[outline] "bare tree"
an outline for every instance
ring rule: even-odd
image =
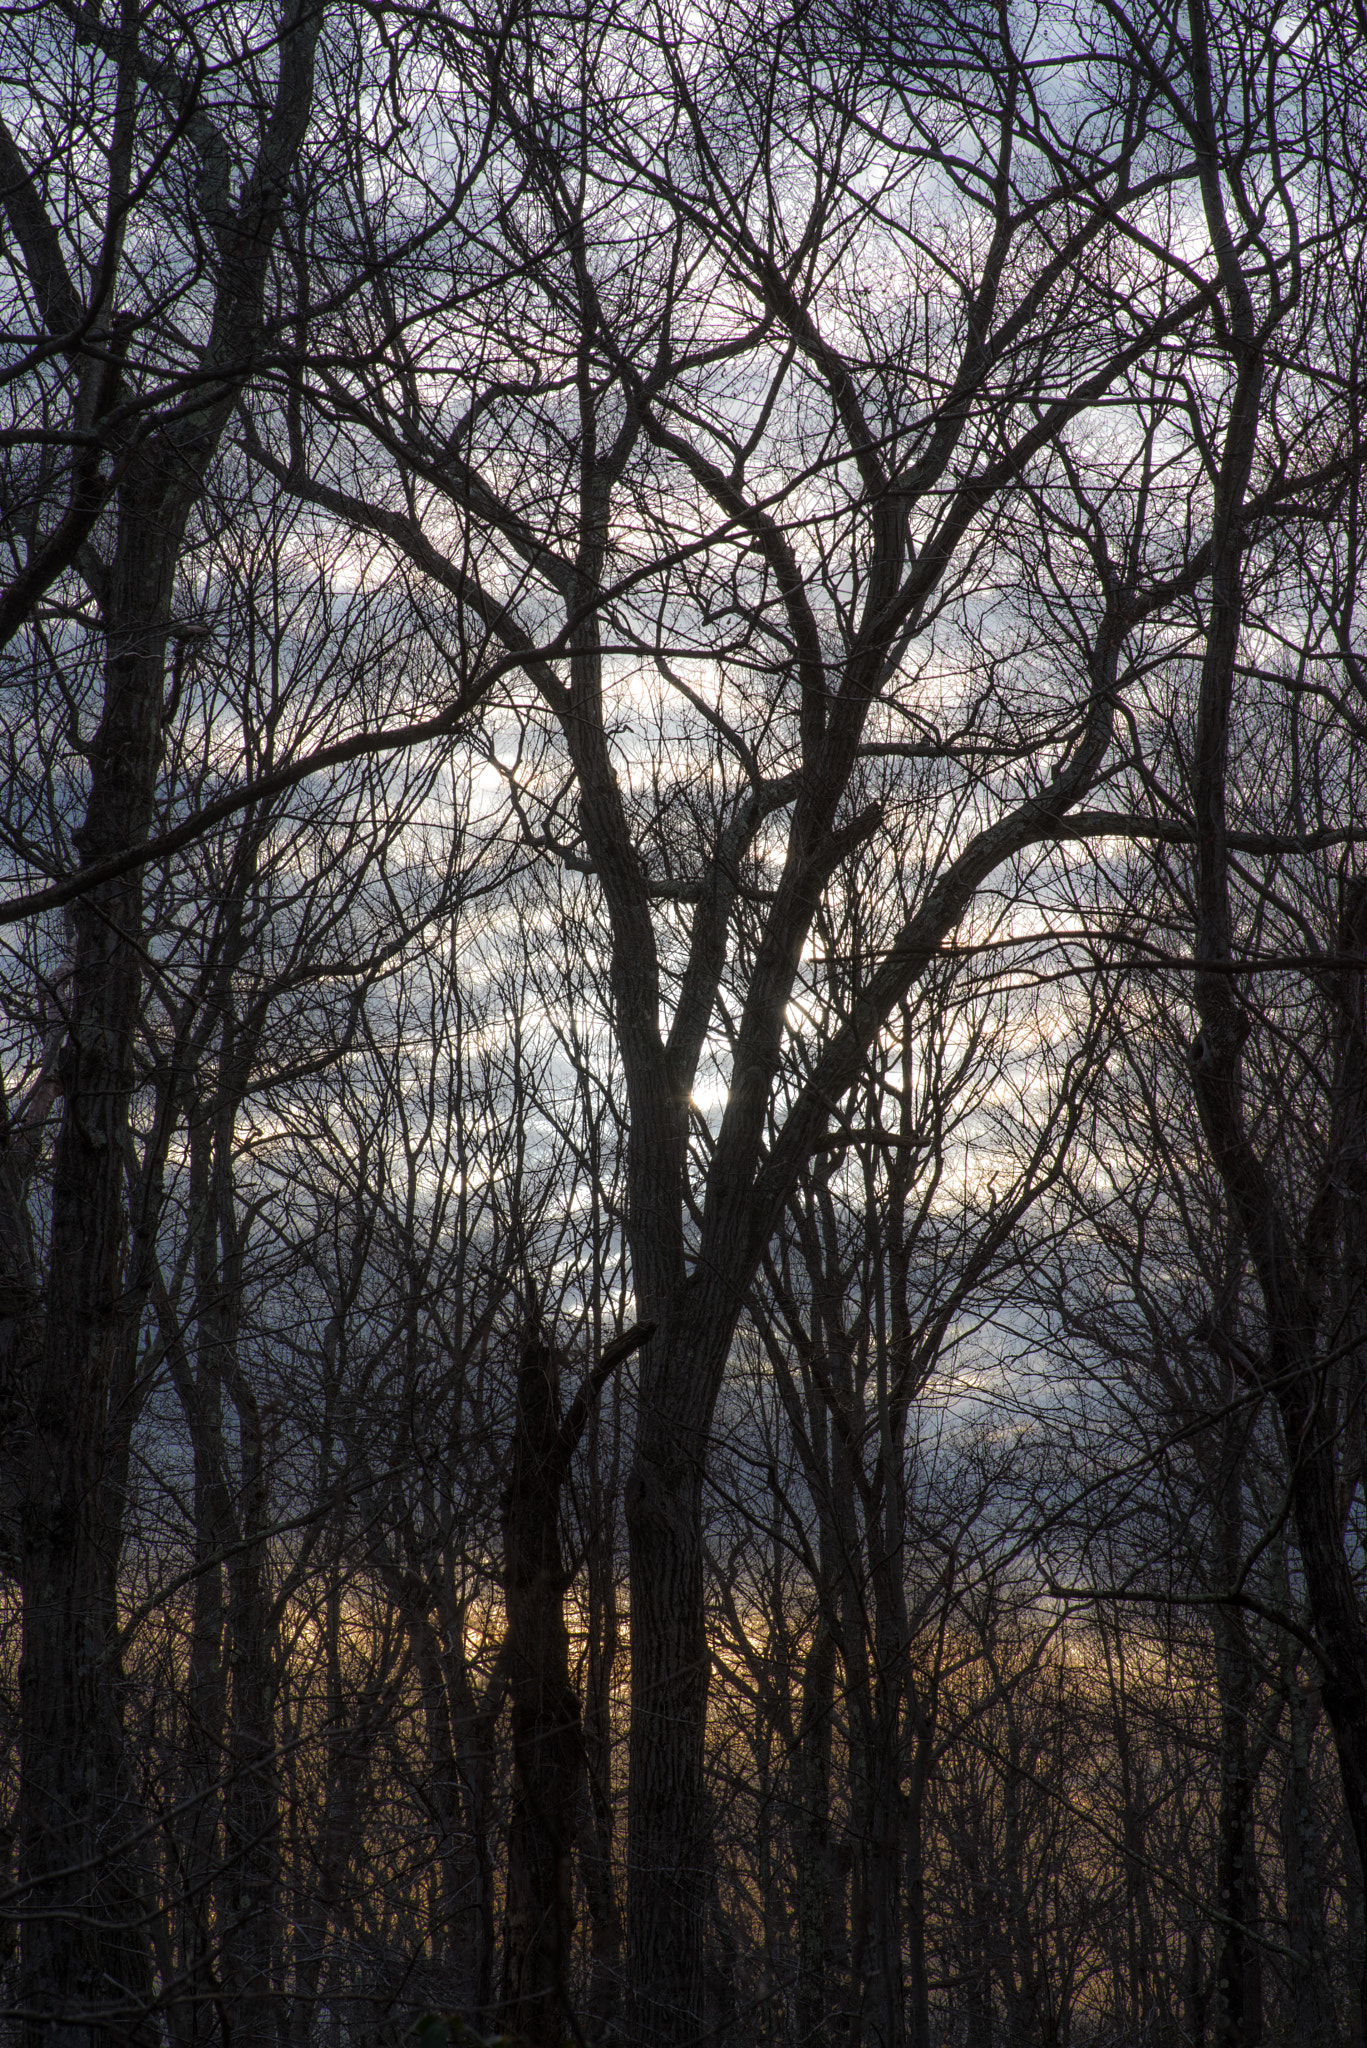
[[[976,2045],[1193,2022],[1250,2043],[1278,1990],[1277,1916],[1298,1900],[1284,2010],[1313,2031],[1315,1957],[1337,1958],[1363,1889],[1307,1845],[1324,1793],[1312,1660],[1363,1865],[1367,1847],[1367,1688],[1355,1546],[1359,1539],[1364,917],[1354,790],[1361,733],[1361,25],[1345,9],[1293,26],[1233,4],[1027,16],[979,8],[520,9],[114,15],[62,0],[0,31],[8,79],[51,82],[0,145],[6,244],[9,768],[2,826],[18,893],[0,1202],[10,1519],[22,1602],[19,2015],[33,2037],[311,2038],[433,2006],[488,2025],[612,2027],[625,1888],[626,2036],[641,2045],[763,2033],[788,2006],[804,2040],[840,2018],[890,2046],[962,2025]],[[1029,1291],[1058,1277],[1048,1355],[1095,1368],[1105,1284],[1170,1320],[1132,1349],[1129,1389],[1049,1408],[1057,1438],[1095,1461],[1102,1415],[1144,1512],[1039,1448],[1044,1396],[956,1438],[983,1553],[967,1580],[947,1521],[918,1512],[909,1441],[933,1372],[977,1330],[995,1390],[1027,1385]],[[1100,1093],[1099,1056],[1138,973],[1182,1017],[1195,960],[1195,1090],[1213,1174],[1184,1251],[1206,1322],[1186,1334],[1140,1243],[1151,1197],[1180,1210],[1201,1177],[1147,1102],[1114,1087],[1065,1202],[1040,1210]],[[653,1332],[612,1411],[630,1414],[627,1481],[591,1402],[562,1419],[547,1353],[517,1367],[534,1299],[551,1346],[601,1362],[634,1316]],[[1117,1564],[1123,1537],[1203,1623],[1165,1637],[1178,1703],[1159,1730]],[[630,1633],[618,1626],[618,1511],[630,1546]],[[1206,1542],[1160,1561],[1181,1500]],[[1169,1418],[1202,1453],[1161,1462]],[[727,1374],[765,1358],[749,1409]],[[1167,1828],[1183,1890],[1153,1873]]]
[[[682,46],[668,32],[624,38],[607,12],[555,48],[520,40],[483,89],[499,137],[481,222],[478,319],[435,332],[423,282],[394,274],[320,368],[297,365],[297,415],[334,423],[286,434],[261,417],[257,460],[332,516],[384,539],[522,667],[536,694],[514,706],[525,735],[515,776],[530,842],[592,873],[604,904],[618,1038],[631,1108],[629,1233],[639,1306],[660,1328],[646,1356],[629,1514],[634,1558],[631,1968],[640,2038],[683,2038],[699,2024],[708,1867],[700,1779],[706,1696],[700,1530],[701,1459],[737,1313],[790,1190],[872,1043],[993,874],[1036,844],[1117,821],[1065,822],[1103,770],[1130,663],[1149,661],[1164,611],[1209,574],[1209,490],[1198,442],[1174,474],[1172,348],[1198,349],[1220,278],[1162,258],[1148,223],[1201,167],[1170,110],[1186,76],[1175,48],[1165,71],[1099,22],[1070,44],[1031,45],[1007,22],[923,24],[913,51],[893,18],[860,33],[825,13],[754,29],[720,10]],[[936,760],[943,854],[848,1019],[802,1054],[804,1082],[780,1131],[769,1129],[774,1084],[799,1042],[790,1020],[826,879],[853,839],[879,844],[881,815],[858,804],[856,765],[869,747]],[[729,1088],[704,1169],[690,1167],[688,1104],[720,1029]],[[1125,447],[1085,446],[1080,424],[1117,403],[1138,428]],[[685,728],[716,762],[708,789],[689,787],[680,741]],[[903,280],[892,300],[859,291],[859,265],[878,262]],[[943,294],[943,312],[912,331],[893,307]],[[1294,496],[1290,470],[1247,507],[1251,519]],[[947,269],[928,253],[932,221],[955,221]],[[623,693],[629,672],[659,709],[644,720]],[[548,451],[554,478],[512,459],[518,446]],[[1045,107],[1028,86],[1042,65],[1060,89]],[[1185,493],[1193,513],[1176,532],[1160,516]],[[1051,689],[1042,689],[1034,646],[1050,646]],[[974,137],[965,154],[945,156],[947,132]],[[1271,279],[1297,258],[1262,252]]]
[[[188,522],[254,358],[263,325],[271,251],[310,120],[319,14],[296,7],[241,53],[237,94],[215,105],[203,85],[226,19],[193,31],[173,18],[107,20],[74,12],[69,27],[38,19],[32,55],[53,87],[61,168],[54,177],[39,136],[4,137],[4,196],[37,362],[65,363],[74,449],[68,506],[56,525],[36,532],[18,590],[27,601],[58,568],[80,559],[98,611],[105,680],[76,847],[89,866],[147,839],[161,749],[165,650],[176,629],[176,575]],[[76,908],[59,1077],[63,1109],[54,1162],[41,1357],[34,1360],[19,1570],[24,1609],[20,1882],[26,1889],[22,2002],[36,2039],[93,2040],[101,2017],[130,2023],[149,1996],[144,1914],[119,1838],[127,1831],[113,1591],[118,1553],[117,1477],[111,1486],[107,1437],[126,1431],[137,1317],[129,1309],[150,1284],[144,1259],[124,1260],[126,1136],[141,985],[142,884],[136,869],[87,894]],[[142,276],[142,230],[163,229],[189,188],[196,194],[183,234],[164,244],[151,276]],[[102,144],[69,208],[62,193],[84,134]],[[67,91],[56,86],[76,36],[92,54],[76,56]],[[93,537],[94,515],[107,501],[111,526],[103,549]],[[117,435],[109,422],[123,386],[128,390]],[[203,337],[186,347],[176,329]]]

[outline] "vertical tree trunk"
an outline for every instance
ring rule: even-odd
[[[553,1348],[533,1338],[524,1350],[520,1368],[511,1480],[504,1507],[504,1556],[507,1615],[506,1649],[512,1709],[514,1783],[508,1849],[505,2028],[532,2048],[555,2048],[565,2035],[572,1919],[571,1852],[583,1754],[579,1702],[570,1681],[567,1631],[563,1608],[565,1578],[560,1539],[560,1460],[559,1363]]]
[[[198,1121],[191,1128],[190,1210],[196,1236],[194,1268],[198,1318],[193,1397],[184,1400],[194,1459],[194,1509],[197,1570],[193,1588],[193,1609],[187,1696],[187,1887],[198,1906],[187,1934],[186,1964],[192,1973],[192,1989],[203,1990],[212,1981],[214,1940],[208,1905],[220,1857],[220,1779],[227,1714],[227,1670],[224,1639],[226,1612],[222,1555],[236,1535],[224,1481],[223,1412],[218,1318],[213,1309],[218,1290],[217,1229],[210,1193],[210,1129]],[[196,2039],[207,2038],[215,2015],[191,2000],[192,2025]],[[174,1311],[165,1303],[163,1339],[174,1341],[169,1325]]]
[[[1313,1805],[1310,1766],[1314,1719],[1311,1700],[1293,1672],[1287,1686],[1288,1754],[1280,1817],[1284,1868],[1286,1875],[1287,1940],[1292,1953],[1290,1972],[1292,2048],[1315,2048],[1334,2037],[1327,1990],[1330,1980],[1324,1940],[1323,1884],[1319,1836]]]
[[[900,1733],[886,1699],[879,1698],[871,1732],[869,1830],[865,1848],[866,1940],[863,1968],[865,1995],[864,2039],[871,2048],[902,2048],[904,2033],[904,1999],[900,1913],[902,1844],[899,1757]]]
[[[1345,1804],[1361,1867],[1367,1868],[1367,1643],[1338,1515],[1335,1461],[1328,1421],[1310,1395],[1288,1385],[1282,1404],[1292,1468],[1292,1498],[1315,1634],[1327,1651],[1328,1668],[1322,1684],[1321,1697],[1334,1737]],[[1357,1961],[1359,2010],[1364,2034],[1367,2038],[1367,1944],[1360,1943]],[[1311,1373],[1304,1365],[1298,1377],[1304,1383]]]
[[[909,2048],[931,2048],[930,1987],[927,1947],[927,1921],[924,1825],[926,1799],[934,1753],[934,1718],[918,1700],[913,1726],[915,1743],[908,1783],[905,1830],[907,1952],[910,2001],[910,2027]]]
[[[383,1690],[378,1690],[361,1725],[348,1728],[341,1675],[342,1607],[339,1571],[331,1569],[324,1600],[324,1654],[327,1672],[326,1783],[321,1824],[315,1837],[316,1880],[306,1884],[304,1869],[294,1872],[300,1895],[292,1932],[288,2048],[309,2048],[318,2028],[320,1993],[325,1984],[329,1931],[337,1922],[345,1870],[355,1846],[359,1783],[367,1762]]]
[[[152,1987],[129,1841],[136,1823],[123,1766],[114,1604],[121,1503],[109,1481],[110,1388],[123,1343],[135,1341],[144,1276],[126,1286],[124,1178],[142,978],[142,871],[135,867],[77,900],[68,1031],[59,1066],[64,1108],[55,1151],[44,1334],[20,1534],[19,1576],[23,1605],[20,1699],[21,2001],[30,2039],[46,2048],[89,2048],[100,2039],[139,2040]],[[89,756],[89,794],[77,845],[86,868],[145,842],[152,824],[161,746],[165,647],[186,523],[250,364],[261,324],[267,267],[289,178],[309,117],[320,12],[291,7],[282,24],[276,94],[260,114],[257,158],[230,205],[226,192],[204,239],[220,260],[195,402],[173,421],[152,422],[118,489],[115,545],[101,607],[105,649],[103,710]],[[81,306],[67,277],[53,304]],[[56,268],[61,270],[60,240],[44,220]]]
[[[564,1597],[568,1584],[560,1543],[561,1494],[572,1456],[602,1386],[615,1366],[650,1334],[640,1326],[608,1347],[562,1421],[559,1406],[560,1360],[552,1347],[534,1335],[525,1346],[520,1365],[510,1481],[504,1503],[504,1554],[507,1627],[505,1650],[512,1710],[513,1804],[509,1833],[506,1941],[505,2027],[532,2048],[556,2048],[573,2026],[568,1981],[574,1917],[571,1858],[585,1761],[579,1702],[571,1682]]]
[[[126,1221],[124,1141],[134,1081],[134,1045],[141,1000],[142,877],[136,869],[78,903],[69,1029],[60,1068],[64,1107],[55,1156],[46,1323],[21,1534],[21,1879],[26,1904],[40,1909],[24,1922],[21,2002],[31,2014],[30,2037],[48,2048],[83,2048],[106,2036],[94,2015],[110,2008],[116,2033],[135,2038],[151,1986],[131,1875],[120,1840],[134,1830],[122,1768],[120,1685],[111,1657],[116,1618],[107,1606],[118,1530],[108,1525],[104,1463],[112,1375],[131,1311],[123,1296]],[[167,491],[154,474],[125,487],[106,621],[108,647],[103,714],[91,753],[90,793],[79,845],[90,864],[148,836],[161,741],[163,651],[186,507],[182,491]]]
[[[1124,1636],[1119,1614],[1113,1632],[1099,1610],[1098,1623],[1108,1679],[1111,1730],[1119,1781],[1126,1906],[1126,1939],[1123,1978],[1117,1957],[1117,2005],[1128,2011],[1128,2025],[1140,2036],[1148,2023],[1151,2004],[1152,1937],[1143,1802],[1143,1750],[1137,1753],[1131,1731],[1131,1709]],[[1058,1706],[1061,1729],[1064,1705],[1061,1693]]]
[[[704,1604],[702,1525],[703,1428],[711,1403],[706,1395],[680,1413],[681,1395],[713,1379],[713,1361],[699,1345],[691,1373],[673,1352],[689,1350],[688,1333],[676,1324],[647,1356],[636,1454],[625,1493],[631,1576],[631,1715],[629,1795],[628,1958],[632,2038],[646,2048],[690,2039],[706,2030],[705,1950],[710,1898],[710,1838],[703,1771],[709,1673]]]
[[[228,1381],[243,1440],[242,1537],[228,1568],[227,1637],[231,1675],[230,1720],[225,1761],[223,1970],[234,2048],[275,2048],[278,1988],[275,1977],[278,1919],[280,1824],[275,1712],[277,1673],[264,1531],[267,1501],[261,1421],[255,1395],[236,1368]]]
[[[978,1951],[979,1965],[966,1989],[965,2048],[992,2048],[993,2032],[993,2000],[989,1942],[985,1939],[974,1944]],[[986,1922],[985,1901],[983,1917]]]
[[[1194,2048],[1205,2048],[1207,2036],[1207,2018],[1209,2002],[1203,1977],[1203,1945],[1200,1927],[1194,1924],[1188,1929],[1184,1951],[1184,1984],[1187,2018],[1186,2027],[1187,2035]]]
[[[590,1925],[590,1975],[584,2030],[592,2041],[601,2041],[612,2026],[620,1993],[622,1954],[622,1923],[613,1864],[614,1800],[611,1711],[613,1680],[620,1642],[611,1504],[596,1493],[591,1509],[594,1525],[586,1562],[589,1631],[584,1714],[587,1810],[580,1866]]]
[[[1220,1716],[1215,1940],[1217,1957],[1212,2015],[1214,2048],[1256,2048],[1260,2037],[1260,2001],[1254,1979],[1257,1963],[1255,1935],[1257,1884],[1254,1857],[1254,1788],[1249,1756],[1249,1721],[1252,1674],[1245,1632],[1237,1615],[1218,1609],[1216,1663]]]
[[[823,1616],[818,1618],[816,1633],[805,1664],[797,1755],[798,1825],[795,1832],[798,1896],[797,2048],[825,2048],[828,2025],[829,1926],[836,1886],[831,1854],[830,1827],[831,1763],[836,1661],[834,1638]]]
[[[449,1994],[456,2013],[481,2032],[492,2020],[495,1949],[494,1872],[489,1837],[494,1821],[492,1731],[502,1693],[497,1675],[491,1697],[478,1699],[461,1638],[463,1615],[445,1618],[446,1649],[423,1600],[398,1570],[390,1571],[405,1617],[421,1688],[430,1793],[438,1824],[437,1858],[440,1872],[441,1922],[434,1944],[452,1987]]]
[[[1226,208],[1223,167],[1218,156],[1208,25],[1203,0],[1189,0],[1193,158],[1227,319],[1226,347],[1233,377],[1213,507],[1208,619],[1200,676],[1192,776],[1196,834],[1197,970],[1194,989],[1201,1030],[1191,1052],[1194,1088],[1207,1143],[1257,1270],[1269,1335],[1264,1378],[1279,1407],[1289,1460],[1290,1491],[1313,1625],[1327,1664],[1322,1696],[1337,1748],[1345,1804],[1359,1853],[1367,1868],[1367,1641],[1338,1515],[1335,1436],[1316,1340],[1330,1247],[1344,1228],[1343,1195],[1349,1199],[1348,1235],[1360,1238],[1363,1194],[1367,1191],[1367,1026],[1363,972],[1348,968],[1339,975],[1338,1059],[1332,1094],[1330,1142],[1321,1185],[1298,1229],[1286,1211],[1276,1176],[1253,1142],[1244,1107],[1244,1049],[1252,1024],[1234,975],[1227,805],[1231,720],[1244,614],[1244,505],[1258,449],[1261,401],[1270,336],[1240,263]],[[1367,884],[1355,877],[1346,887],[1339,939],[1345,954],[1359,953],[1367,933]],[[1358,1956],[1358,2006],[1367,2031],[1367,1955]]]

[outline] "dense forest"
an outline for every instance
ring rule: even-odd
[[[11,0],[0,35],[0,2040],[20,2048],[375,2048],[503,2037],[544,2048],[1367,2048],[1367,12],[1354,0],[302,0]]]

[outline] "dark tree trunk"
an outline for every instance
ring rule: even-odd
[[[566,1584],[560,1538],[560,1494],[565,1465],[560,1455],[559,1362],[552,1347],[534,1339],[525,1347],[520,1367],[511,1477],[504,1514],[504,1558],[507,1617],[506,1653],[511,1700],[514,1785],[508,1844],[505,2027],[534,2048],[555,2048],[564,2037],[572,1918],[571,1853],[583,1758],[579,1700],[571,1683],[563,1600]]]
[[[196,1378],[182,1393],[193,1448],[196,1558],[187,1696],[187,1887],[198,1902],[208,1899],[220,1859],[220,1776],[227,1715],[227,1668],[224,1639],[226,1608],[222,1558],[236,1534],[224,1479],[223,1413],[219,1323],[211,1305],[218,1294],[217,1219],[209,1197],[211,1132],[205,1122],[191,1128],[191,1207],[199,1219],[195,1252],[195,1287],[199,1306],[197,1354],[192,1368],[187,1359],[181,1371]],[[194,1990],[205,1990],[213,1980],[213,1937],[208,1912],[197,1910],[187,1932],[187,1962]],[[215,2015],[190,2003],[195,2039],[208,2038]],[[166,1302],[164,1341],[174,1341],[172,1308]]]
[[[1261,2036],[1256,1930],[1257,1898],[1254,1827],[1254,1784],[1249,1752],[1249,1722],[1253,1678],[1245,1632],[1236,1614],[1219,1613],[1216,1664],[1220,1711],[1219,1764],[1220,1775],[1217,1852],[1215,1941],[1217,1954],[1212,2020],[1215,2048],[1256,2048]]]
[[[623,1929],[613,1865],[614,1815],[612,1692],[620,1641],[615,1570],[614,1513],[596,1478],[591,1506],[593,1529],[586,1560],[589,1621],[584,1728],[587,1771],[585,1839],[580,1854],[580,1868],[590,1925],[590,1975],[585,2030],[594,2042],[602,2040],[612,2025],[620,1995]]]
[[[153,1988],[131,1839],[138,1823],[123,1764],[116,1589],[127,1412],[112,1412],[119,1359],[130,1354],[150,1277],[129,1261],[124,1187],[142,981],[142,873],[136,867],[77,899],[68,1031],[59,1066],[63,1111],[55,1152],[44,1328],[19,1536],[23,1631],[20,1677],[21,2002],[34,2048],[89,2048],[100,2040],[140,2040]],[[258,156],[231,207],[226,194],[208,226],[221,263],[207,336],[198,356],[198,403],[150,429],[124,470],[117,497],[116,539],[100,607],[106,648],[102,715],[91,747],[88,804],[76,844],[86,869],[146,841],[152,825],[161,748],[165,648],[186,524],[252,359],[261,323],[267,266],[293,164],[310,114],[319,13],[294,9],[283,20],[276,95],[260,113]],[[8,179],[4,204],[27,210],[24,248],[45,248],[52,275],[40,297],[59,341],[88,315],[62,267],[61,244],[30,185]],[[90,38],[124,64],[124,44],[101,22]],[[140,1240],[157,1220],[139,1217]]]
[[[493,1727],[502,1698],[502,1678],[497,1670],[486,1698],[478,1698],[462,1643],[463,1615],[445,1616],[440,1632],[418,1590],[403,1573],[391,1567],[390,1576],[403,1609],[421,1688],[430,1794],[439,1829],[437,1856],[441,1887],[440,1924],[434,1935],[434,1950],[450,1988],[447,1995],[456,2013],[481,2032],[492,2023],[495,1950],[494,1868],[489,1838],[494,1822],[493,1773]]]
[[[1209,2002],[1203,1979],[1203,1957],[1200,1927],[1192,1926],[1187,1932],[1184,1954],[1185,1961],[1184,1980],[1187,2036],[1194,2048],[1206,2048],[1207,2030],[1206,2022]]]
[[[1282,1408],[1292,1470],[1292,1498],[1314,1631],[1327,1653],[1328,1668],[1322,1684],[1321,1699],[1334,1736],[1345,1803],[1361,1867],[1367,1870],[1367,1641],[1340,1524],[1333,1424],[1313,1397],[1313,1376],[1303,1366],[1293,1386],[1284,1378]],[[1361,1944],[1358,1959],[1358,2000],[1365,2037],[1367,2033],[1367,1947]]]
[[[26,1902],[42,1909],[24,1923],[21,2003],[32,2013],[31,2038],[59,2048],[138,2033],[138,2013],[150,2000],[150,1979],[131,1868],[117,1844],[135,1830],[122,1766],[120,1681],[111,1649],[117,1632],[108,1597],[119,1539],[105,1474],[113,1372],[137,1304],[125,1300],[125,1145],[141,994],[141,874],[134,870],[78,905],[69,1030],[59,1066],[64,1105],[54,1164],[49,1290],[21,1533],[21,1881]],[[79,846],[89,864],[148,836],[161,743],[163,651],[187,503],[152,470],[121,493],[119,539],[105,621],[108,644],[104,711],[92,751],[90,794]],[[108,2033],[94,2017],[103,2008],[112,2016]]]
[[[1194,1080],[1206,1136],[1257,1270],[1268,1329],[1267,1360],[1250,1363],[1278,1406],[1287,1453],[1289,1490],[1312,1624],[1326,1667],[1320,1695],[1335,1741],[1345,1808],[1361,1863],[1367,1868],[1367,1642],[1339,1509],[1339,1426],[1328,1372],[1318,1356],[1315,1256],[1338,1232],[1358,1230],[1367,1177],[1363,1156],[1367,1117],[1367,1023],[1362,972],[1342,974],[1339,1071],[1336,1081],[1330,1159],[1298,1247],[1274,1178],[1247,1135],[1242,1102],[1242,1045],[1247,1026],[1225,974],[1203,973],[1196,978],[1203,1030],[1193,1055]],[[1200,739],[1198,786],[1213,845],[1201,848],[1206,896],[1201,943],[1212,959],[1229,958],[1223,800],[1230,675],[1208,653]],[[1348,894],[1340,941],[1350,955],[1367,943],[1367,890],[1358,882]],[[1367,2032],[1367,1947],[1359,1946],[1357,2004]]]
[[[834,1637],[822,1616],[805,1665],[798,1744],[798,1825],[796,1831],[798,1912],[797,2048],[824,2048],[828,2024],[828,1975],[830,1924],[836,1890],[830,1835],[831,1762],[836,1660]]]
[[[629,1798],[628,1954],[632,2039],[649,2044],[688,2040],[707,2028],[705,1961],[711,1893],[711,1842],[703,1770],[710,1667],[705,1625],[701,1502],[704,1431],[711,1410],[713,1359],[697,1356],[693,1375],[686,1374],[678,1351],[691,1348],[676,1323],[646,1355],[636,1453],[625,1491],[631,1577],[631,1711]]]
[[[1334,2039],[1330,2003],[1326,1994],[1331,1980],[1325,1948],[1323,1885],[1320,1836],[1314,1811],[1310,1768],[1314,1720],[1312,1701],[1293,1673],[1287,1688],[1288,1725],[1288,1756],[1281,1811],[1281,1836],[1287,1895],[1288,1945],[1292,1953],[1290,1972],[1292,2048],[1315,2048]]]
[[[275,1720],[276,1662],[264,1530],[267,1499],[261,1421],[254,1393],[236,1370],[229,1381],[243,1442],[242,1538],[228,1567],[227,1637],[231,1672],[231,1713],[225,1761],[223,1919],[223,1973],[234,2048],[275,2048],[280,1822]]]
[[[504,1557],[507,1628],[505,1651],[511,1706],[514,1780],[508,1851],[505,2018],[506,2031],[535,2048],[556,2048],[573,2026],[567,1982],[573,1925],[572,1854],[585,1762],[580,1705],[570,1677],[564,1598],[568,1585],[561,1545],[561,1495],[571,1458],[608,1373],[650,1333],[639,1328],[609,1346],[562,1421],[559,1406],[560,1365],[555,1349],[534,1335],[526,1344],[520,1364],[510,1480],[504,1503]]]
[[[925,1867],[925,1806],[934,1754],[934,1722],[918,1703],[914,1721],[915,1744],[908,1784],[905,1839],[907,1948],[910,2001],[910,2048],[931,2048],[930,1981],[927,1948],[927,1913]]]
[[[1258,1276],[1267,1328],[1267,1357],[1254,1368],[1279,1409],[1289,1462],[1289,1487],[1313,1627],[1324,1657],[1323,1705],[1335,1739],[1345,1806],[1360,1858],[1367,1868],[1367,1640],[1338,1512],[1337,1426],[1317,1342],[1328,1268],[1348,1237],[1349,1266],[1357,1264],[1367,1180],[1367,1023],[1364,974],[1348,967],[1338,977],[1338,1045],[1323,1176],[1297,1220],[1289,1214],[1275,1173],[1252,1139],[1244,1105],[1244,1047],[1253,1025],[1234,976],[1227,805],[1231,721],[1244,611],[1245,502],[1258,445],[1259,411],[1269,340],[1234,248],[1214,139],[1213,92],[1204,5],[1189,0],[1195,163],[1228,323],[1226,344],[1234,377],[1215,493],[1208,614],[1200,681],[1192,776],[1196,833],[1197,971],[1194,990],[1201,1029],[1192,1050],[1193,1081],[1204,1134]],[[1339,942],[1350,959],[1367,940],[1367,885],[1355,878],[1345,890]],[[1358,1957],[1358,2003],[1367,2032],[1367,1948]]]
[[[857,1853],[862,1858],[863,1936],[858,1964],[862,1978],[860,2041],[870,2048],[902,2048],[905,2033],[901,1927],[902,1826],[900,1714],[896,1678],[880,1671],[871,1688],[871,1710],[859,1732],[865,1751],[861,1772],[864,1788],[864,1810]]]
[[[628,1931],[636,2031],[643,2042],[668,2041],[703,2029],[704,1956],[709,1897],[709,1837],[702,1770],[709,1672],[703,1608],[700,1471],[673,1460],[641,1460],[629,1476],[626,1501],[631,1555],[632,1706],[628,1825],[632,1848],[629,1879]]]

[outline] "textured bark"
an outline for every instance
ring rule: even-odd
[[[902,1887],[906,1846],[904,1828],[905,1745],[903,1711],[907,1674],[905,1615],[900,1627],[890,1580],[892,1559],[882,1553],[882,1531],[875,1525],[865,1529],[865,1571],[859,1570],[859,1552],[851,1552],[845,1627],[847,1689],[854,1784],[852,1812],[860,1905],[855,1959],[863,1995],[857,2038],[871,2048],[903,2048],[905,2029],[902,1922]],[[871,1643],[867,1619],[859,1630],[860,1610],[872,1591],[874,1612]]]
[[[1043,2014],[1035,1944],[1024,1878],[1027,1831],[1023,1810],[1028,1785],[1022,1765],[1022,1731],[1010,1680],[995,1672],[1000,1687],[1008,1734],[1002,1776],[1003,1822],[1002,1859],[1005,1923],[1001,1970],[1010,2048],[1033,2048]]]
[[[1293,1389],[1284,1382],[1283,1416],[1293,1468],[1292,1498],[1314,1630],[1326,1653],[1328,1667],[1320,1694],[1334,1737],[1345,1804],[1362,1868],[1367,1866],[1367,1641],[1337,1511],[1337,1480],[1332,1426],[1308,1393]],[[1367,2034],[1367,1951],[1358,1960],[1359,2004],[1363,2027]]]
[[[1206,2048],[1209,2001],[1203,1971],[1203,1947],[1200,1929],[1193,1927],[1187,1935],[1184,1959],[1184,1983],[1187,2036],[1196,2048]]]
[[[47,1031],[38,1074],[26,1097],[11,1107],[0,1075],[0,1553],[12,1570],[19,1552],[19,1507],[24,1493],[30,1426],[30,1400],[43,1345],[42,1283],[28,1196],[41,1152],[42,1134],[58,1096],[57,1065],[65,1033],[60,1024]]]
[[[864,1940],[861,1964],[865,1995],[861,2040],[873,2048],[901,2048],[905,2037],[901,1926],[902,1837],[900,1823],[900,1736],[894,1703],[880,1696],[869,1736],[867,1828],[863,1842]]]

